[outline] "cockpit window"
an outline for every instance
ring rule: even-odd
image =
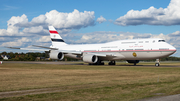
[[[158,40],[158,42],[165,42],[165,40]]]

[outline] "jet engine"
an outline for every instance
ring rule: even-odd
[[[96,63],[98,61],[98,57],[95,55],[90,54],[86,54],[84,55],[83,56],[83,61],[89,63]]]
[[[50,58],[53,59],[57,59],[62,60],[64,58],[64,54],[62,52],[56,51],[51,51],[49,54]]]

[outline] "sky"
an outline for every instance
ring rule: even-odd
[[[47,0],[1,0],[0,3],[0,52],[28,52],[26,51],[4,48],[7,47],[14,47],[29,48],[33,48],[32,45],[40,45],[48,47],[51,43],[49,35],[48,26],[51,25],[55,27],[62,37],[66,43],[71,44],[82,44],[101,43],[119,40],[130,39],[153,38],[161,38],[165,40],[176,48],[177,52],[172,56],[180,57],[180,4],[180,0],[55,0],[51,1]]]

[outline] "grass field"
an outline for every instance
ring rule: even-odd
[[[103,100],[112,101],[129,101],[151,97],[156,96],[163,96],[175,94],[180,94],[180,63],[176,62],[177,63],[162,63],[160,67],[155,67],[153,63],[141,63],[137,66],[133,66],[125,63],[119,63],[115,66],[107,66],[109,65],[102,66],[76,65],[69,65],[47,64],[29,64],[21,63],[23,64],[11,63],[5,63],[0,65],[0,101],[24,101],[31,100],[35,101],[38,100],[69,101],[90,101],[88,100],[99,101]],[[14,91],[14,93],[11,92]]]

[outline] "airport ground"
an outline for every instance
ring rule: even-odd
[[[94,66],[85,64],[82,62],[31,62],[3,61],[3,64],[0,64],[0,101],[23,101],[32,100],[34,101],[39,100],[68,101],[87,101],[91,100],[96,101],[102,100],[109,101],[132,101],[142,99],[147,99],[152,97],[156,97],[180,94],[180,62],[163,62],[160,67],[155,67],[153,62],[146,62],[140,63],[136,66],[131,65],[124,62],[118,62],[116,66],[103,65],[104,66]]]

